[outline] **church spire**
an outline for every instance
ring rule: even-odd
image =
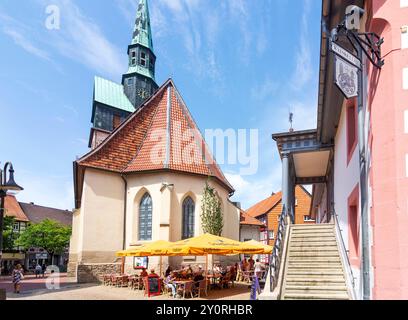
[[[132,41],[132,45],[138,44],[148,48],[153,52],[153,42],[150,22],[150,18],[148,4],[147,0],[140,0],[138,7],[136,19],[134,29]]]
[[[158,87],[155,81],[155,67],[156,57],[153,50],[153,44],[149,12],[147,0],[140,0],[138,7],[136,19],[131,43],[128,48],[129,63],[128,70],[122,77],[122,84],[124,87],[124,91],[129,100],[136,109],[148,98],[155,92]]]

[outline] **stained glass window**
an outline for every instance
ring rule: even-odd
[[[194,221],[195,215],[194,217],[195,209],[195,204],[191,197],[187,197],[183,202],[182,207],[182,216],[183,222],[182,220],[183,225],[182,232],[182,238],[185,239],[190,238],[194,236]]]
[[[152,201],[151,197],[147,192],[142,198],[140,203],[139,212],[139,240],[145,241],[149,241],[152,240]]]

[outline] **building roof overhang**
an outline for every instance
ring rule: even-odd
[[[330,32],[334,28],[344,19],[346,8],[350,5],[364,6],[364,0],[322,0],[322,15],[321,40],[319,78],[318,95],[317,128],[317,138],[321,143],[328,144],[333,143],[341,113],[342,106],[344,99],[343,95],[334,83],[334,58],[329,49]],[[351,51],[350,44],[339,39],[338,43]]]

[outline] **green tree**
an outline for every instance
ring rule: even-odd
[[[204,233],[209,233],[217,236],[221,236],[224,224],[223,219],[223,214],[221,206],[221,202],[217,194],[215,189],[209,185],[207,180],[203,193],[203,196],[201,208],[201,216],[202,226]]]
[[[13,249],[17,246],[15,244],[18,237],[17,233],[13,231],[13,227],[15,222],[15,218],[13,217],[6,216],[5,218],[4,216],[3,229],[3,250],[8,251],[14,250]]]
[[[50,256],[52,261],[54,254],[62,254],[68,246],[69,244],[71,232],[71,228],[64,225],[56,221],[49,219],[47,219],[37,224],[33,224],[29,225],[16,241],[17,245],[21,246],[27,250],[34,247],[41,248],[47,251]]]

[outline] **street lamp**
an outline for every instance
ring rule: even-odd
[[[12,191],[16,194],[24,189],[16,183],[14,179],[14,171],[13,166],[11,162],[7,162],[5,165],[3,170],[0,169],[0,274],[1,276],[2,264],[2,260],[3,238],[3,223],[5,207],[5,199],[7,192]],[[8,172],[8,181],[7,178],[7,170]]]

